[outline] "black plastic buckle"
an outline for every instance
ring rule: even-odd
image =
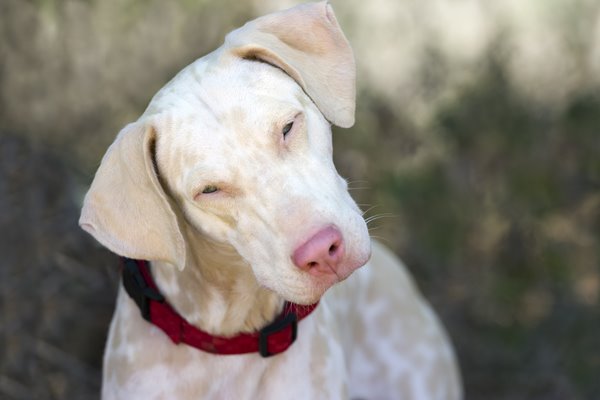
[[[291,338],[290,345],[296,340],[297,334],[297,325],[298,319],[296,313],[292,312],[279,319],[278,319],[269,325],[260,330],[259,335],[259,352],[261,356],[266,358],[278,353],[280,352],[272,353],[268,351],[268,340],[270,336],[285,329],[289,326],[291,329]]]
[[[162,302],[164,301],[164,297],[158,292],[147,284],[147,283],[139,269],[139,267],[136,260],[125,258],[123,258],[122,280],[126,291],[138,306],[144,319],[150,322],[150,300]]]

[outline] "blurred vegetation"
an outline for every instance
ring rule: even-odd
[[[442,319],[454,341],[463,372],[468,399],[595,399],[600,397],[600,309],[600,78],[600,6],[593,1],[516,2],[384,0],[369,2],[333,1],[340,21],[354,47],[360,71],[356,126],[349,130],[334,129],[335,159],[341,173],[349,178],[352,194],[370,215],[382,214],[370,231],[401,256]],[[182,67],[220,44],[225,33],[254,16],[282,7],[278,2],[191,1],[6,0],[0,3],[0,227],[2,232],[0,272],[0,399],[97,398],[102,349],[114,301],[117,281],[115,259],[76,227],[79,204],[102,155],[120,127],[138,117],[153,94]]]
[[[445,150],[441,156],[416,168],[383,173],[375,187],[396,209],[407,236],[399,245],[399,250],[438,309],[444,312],[463,364],[468,393],[487,393],[484,398],[594,398],[600,394],[600,355],[592,350],[600,347],[598,297],[600,210],[600,98],[594,93],[577,93],[561,112],[552,112],[532,106],[513,92],[506,80],[503,68],[493,57],[473,86],[466,87],[450,104],[442,106],[431,127]]]

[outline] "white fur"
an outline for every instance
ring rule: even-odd
[[[354,71],[352,55],[328,3],[316,3],[264,17],[231,34],[223,47],[185,68],[155,96],[143,116],[121,132],[105,157],[86,198],[80,224],[101,242],[120,255],[149,259],[159,288],[173,307],[191,323],[214,334],[227,335],[256,330],[270,322],[280,311],[284,300],[306,305],[322,299],[314,313],[299,323],[298,340],[285,353],[265,359],[256,354],[224,356],[211,355],[185,345],[175,345],[160,330],[143,320],[134,302],[121,290],[111,327],[104,362],[103,399],[396,399],[459,399],[462,395],[458,370],[449,341],[432,311],[420,295],[402,265],[382,245],[371,243],[361,212],[347,192],[346,182],[338,175],[332,161],[331,122],[344,126],[351,125],[354,117]],[[344,241],[344,255],[336,274],[322,276],[309,273],[293,265],[291,253],[314,234],[328,225],[339,228]],[[309,27],[316,37],[287,34],[296,25],[302,33]],[[293,129],[283,138],[282,127],[293,120]],[[337,71],[331,79],[318,74],[330,70]],[[213,193],[203,193],[205,187],[219,188]]]

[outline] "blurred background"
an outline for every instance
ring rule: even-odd
[[[383,217],[371,224],[372,233],[399,254],[440,316],[454,342],[463,373],[467,399],[600,399],[600,4],[595,0],[332,0],[337,16],[353,47],[359,68],[357,122],[353,129],[334,129],[335,156],[339,171],[351,181],[352,194],[369,214]],[[118,285],[116,259],[76,227],[81,201],[103,154],[121,127],[141,115],[152,95],[181,68],[220,45],[226,32],[259,15],[295,4],[291,1],[178,0],[169,2],[154,0],[1,0],[0,9],[0,399],[98,399],[102,351]]]

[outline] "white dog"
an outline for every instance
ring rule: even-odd
[[[401,265],[386,249],[370,240],[362,214],[347,192],[347,185],[333,167],[330,123],[346,128],[354,124],[355,70],[353,55],[329,4],[325,2],[303,5],[254,20],[228,35],[223,46],[188,66],[155,95],[143,116],[123,129],[105,155],[84,202],[80,224],[102,244],[125,258],[122,285],[106,348],[102,395],[104,399],[449,399],[462,397],[458,367],[444,331]]]

